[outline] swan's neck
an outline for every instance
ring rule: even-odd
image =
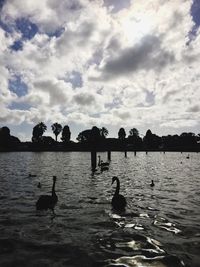
[[[116,181],[117,184],[115,192],[115,195],[118,195],[120,190],[120,183],[118,178]]]
[[[55,181],[56,183],[55,179],[53,182],[52,191],[52,196],[56,196],[55,189]]]
[[[101,157],[99,156],[98,166],[102,165],[101,164]]]

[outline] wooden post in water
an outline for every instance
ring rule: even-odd
[[[107,157],[108,161],[111,161],[111,151],[107,151]]]
[[[136,156],[136,149],[134,152],[134,156]]]
[[[91,153],[91,166],[93,173],[96,169],[97,163],[97,152],[94,150],[92,150]]]
[[[148,151],[146,151],[146,156],[148,153]]]
[[[125,158],[127,158],[127,150],[125,150]]]

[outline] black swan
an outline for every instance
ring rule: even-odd
[[[104,162],[102,161],[100,156],[98,156],[99,160],[98,162],[98,166],[104,167],[105,166],[109,166],[110,163],[108,162]]]
[[[121,211],[125,210],[126,204],[127,204],[126,201],[125,197],[123,195],[119,194],[120,188],[120,182],[118,178],[119,177],[114,176],[112,179],[112,185],[116,180],[117,185],[114,195],[112,199],[112,202],[111,203],[114,209],[117,210]]]
[[[109,167],[107,166],[101,166],[100,169],[101,167],[101,172],[106,171],[110,170],[109,169]]]
[[[54,210],[53,209],[58,200],[58,198],[55,192],[55,186],[56,180],[56,176],[53,176],[53,182],[52,191],[52,195],[44,195],[40,196],[40,197],[36,203],[36,209],[39,210],[45,210],[50,209]]]
[[[155,185],[153,180],[152,179],[150,186],[153,187],[155,186],[153,185]]]

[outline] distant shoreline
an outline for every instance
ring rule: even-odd
[[[72,149],[73,148],[59,148],[55,147],[47,148],[27,148],[21,147],[15,148],[0,148],[0,153],[7,152],[90,152],[93,150],[89,148],[88,149],[86,148],[77,147]],[[181,152],[179,153],[186,152],[200,153],[200,148],[198,147],[194,148],[187,148],[179,149],[175,148],[161,149],[132,149],[126,148],[128,149],[112,148],[107,149],[105,148],[100,149],[100,148],[93,149],[94,151],[99,152],[109,152],[107,151],[116,152],[126,152],[124,151],[131,152],[146,152],[144,153],[153,152],[163,152],[161,153],[170,152]]]

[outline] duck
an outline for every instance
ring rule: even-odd
[[[103,162],[103,160],[101,160],[101,156],[99,154],[98,159],[99,157],[98,166],[102,167],[103,166],[109,166],[110,163],[108,162]]]
[[[53,176],[53,177],[52,194],[50,195],[41,195],[36,203],[36,209],[39,210],[44,210],[51,209],[53,210],[58,200],[58,198],[55,191],[55,185],[57,177],[55,176]]]
[[[36,177],[37,175],[29,173],[29,177]]]
[[[37,186],[39,188],[41,188],[41,183],[39,182]]]
[[[189,155],[189,153],[186,158],[189,159],[190,158]]]
[[[118,177],[114,176],[112,179],[112,184],[116,181],[117,184],[115,192],[112,198],[111,204],[112,204],[113,209],[120,211],[124,211],[127,204],[125,197],[123,195],[119,194],[120,188],[120,182]]]
[[[151,182],[150,186],[153,187],[155,186],[154,181],[152,179]]]

